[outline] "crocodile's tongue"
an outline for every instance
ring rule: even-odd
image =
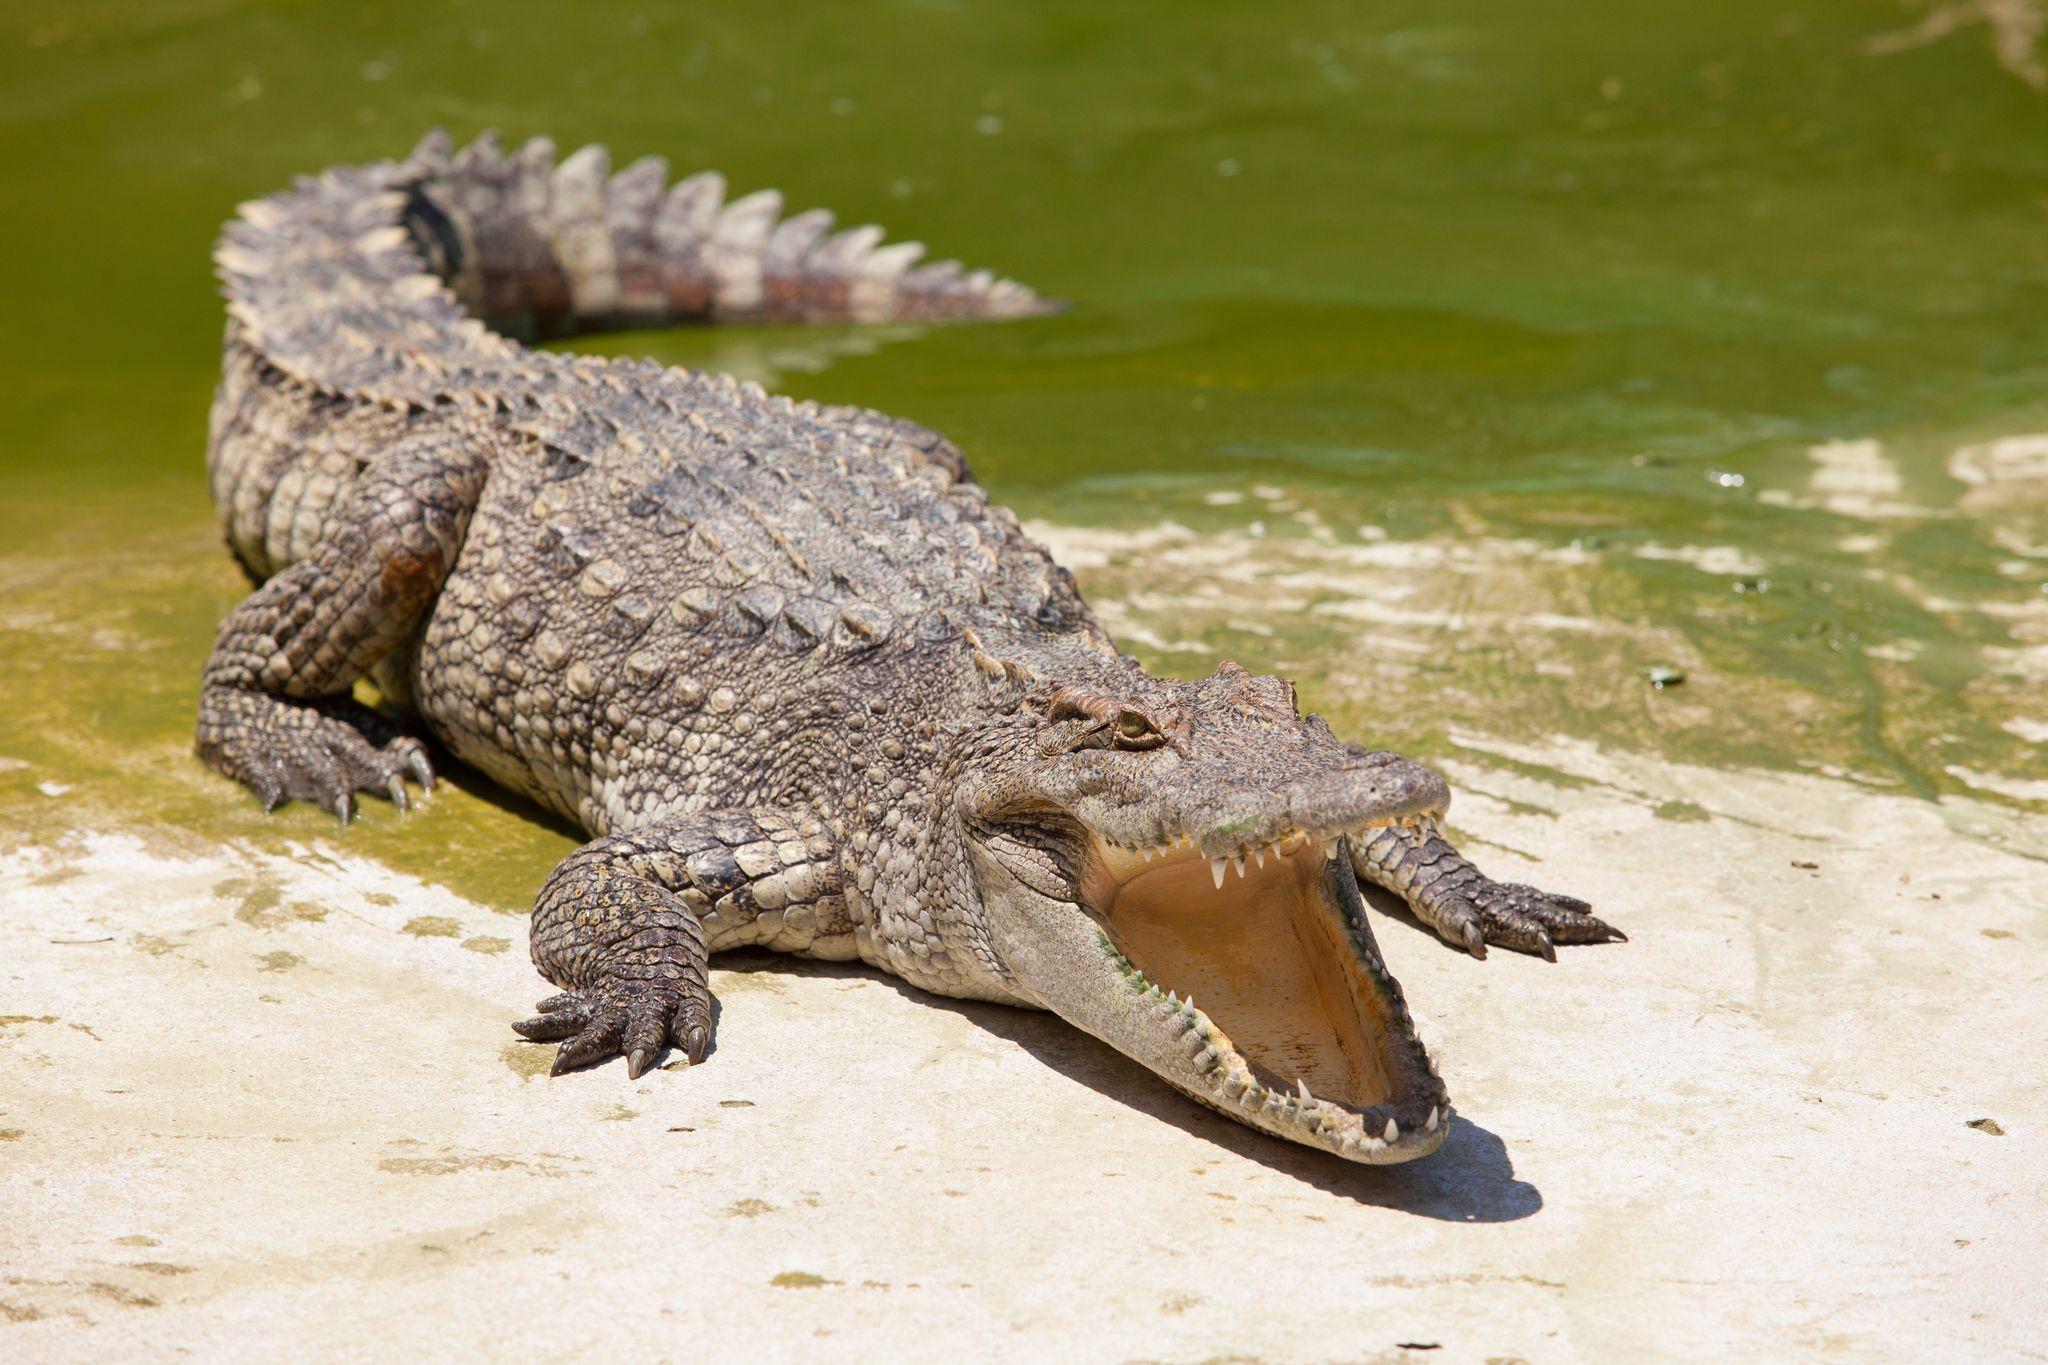
[[[1373,941],[1345,845],[1311,842],[1226,871],[1219,886],[1207,860],[1193,853],[1110,870],[1114,885],[1099,888],[1097,907],[1119,949],[1150,981],[1193,1003],[1242,1059],[1261,1089],[1311,1095],[1379,1121],[1382,1114],[1409,1128],[1421,1126],[1439,1095],[1407,1011]]]

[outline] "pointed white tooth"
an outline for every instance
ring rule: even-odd
[[[1209,860],[1215,887],[1220,890],[1224,882],[1227,859],[1222,857],[1214,857]]]
[[[1167,999],[1168,1003],[1177,1009],[1179,1003],[1176,995],[1174,991],[1170,989],[1167,994]]]
[[[1230,861],[1237,875],[1241,878],[1245,875],[1245,860],[1243,855],[1239,854],[1232,857]]]
[[[1383,1134],[1385,1143],[1391,1144],[1397,1141],[1399,1137],[1399,1128],[1396,1120],[1391,1115],[1388,1120]]]
[[[1437,1129],[1440,1121],[1439,1108],[1433,1104],[1428,1114],[1426,1122],[1426,1131],[1434,1133]]]
[[[1297,1081],[1298,1095],[1303,1104],[1313,1103],[1313,1097],[1304,1080],[1298,1077]]]
[[[1263,868],[1265,860],[1266,850],[1266,845],[1260,845],[1255,847],[1253,855],[1257,866]]]

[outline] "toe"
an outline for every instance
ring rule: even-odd
[[[702,1062],[708,1050],[711,1033],[708,1007],[697,1001],[686,1001],[677,1011],[670,1025],[669,1035],[673,1045],[679,1048],[692,1066]]]
[[[551,1075],[558,1076],[566,1072],[598,1064],[618,1055],[628,1022],[626,1011],[613,1006],[601,1009],[581,1032],[561,1044],[551,1069]]]
[[[1467,919],[1463,925],[1462,935],[1465,948],[1473,958],[1484,961],[1487,955],[1485,934],[1476,919]]]
[[[589,1014],[583,1010],[562,1010],[543,1014],[512,1024],[513,1030],[531,1041],[542,1042],[555,1041],[572,1036],[583,1030],[589,1022]]]
[[[667,1010],[642,1006],[631,1011],[620,1049],[627,1054],[629,1078],[636,1079],[645,1071],[665,1043],[667,1032]]]
[[[1587,902],[1518,884],[1497,884],[1482,891],[1478,898],[1486,928],[1486,941],[1556,961],[1555,946],[1587,944],[1623,940],[1619,932],[1590,914]]]

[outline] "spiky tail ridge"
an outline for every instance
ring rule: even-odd
[[[1021,284],[948,261],[919,265],[925,247],[916,242],[885,243],[880,227],[860,226],[833,233],[833,214],[818,208],[784,217],[782,195],[767,189],[728,201],[724,177],[708,170],[670,184],[666,160],[647,156],[613,174],[608,150],[594,143],[557,162],[552,141],[538,137],[508,155],[491,133],[456,151],[444,131],[435,130],[403,164],[415,177],[406,220],[423,254],[470,312],[501,333],[525,339],[696,321],[855,322],[1031,316],[1058,307]]]

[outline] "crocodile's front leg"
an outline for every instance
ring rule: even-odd
[[[712,1017],[708,978],[708,952],[720,936],[770,910],[817,904],[840,894],[832,837],[813,816],[779,811],[718,810],[671,818],[650,826],[594,840],[560,863],[537,898],[531,929],[531,955],[541,974],[564,991],[539,1004],[540,1015],[512,1026],[533,1042],[562,1039],[551,1074],[599,1063],[624,1053],[630,1079],[641,1075],[665,1046],[673,1043],[693,1064],[702,1060],[710,1042]]]
[[[403,807],[407,774],[430,786],[432,776],[423,747],[350,698],[351,686],[420,623],[453,563],[483,486],[488,460],[463,437],[440,433],[414,436],[374,459],[309,556],[266,582],[225,619],[205,668],[196,737],[198,752],[208,764],[256,791],[268,809],[286,799],[314,800],[348,821],[355,791],[381,792]]]
[[[1487,877],[1433,829],[1386,828],[1352,849],[1356,874],[1402,896],[1417,916],[1449,942],[1483,960],[1487,944],[1496,944],[1556,960],[1554,945],[1625,941],[1626,936],[1589,913],[1590,905],[1573,897],[1543,892],[1527,885],[1498,883]]]

